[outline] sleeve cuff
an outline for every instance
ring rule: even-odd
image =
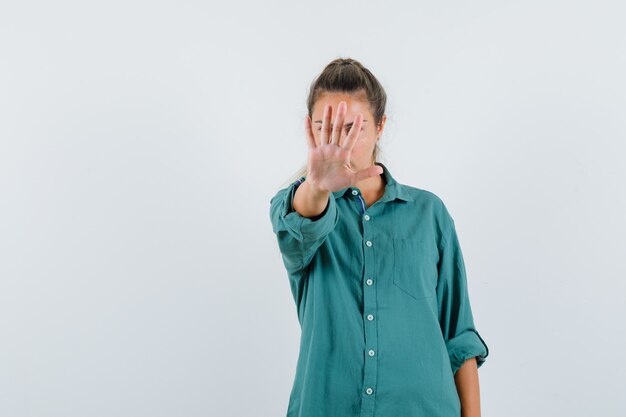
[[[281,215],[285,225],[292,235],[299,241],[311,241],[316,240],[321,236],[328,234],[334,227],[338,220],[338,212],[335,199],[333,193],[330,193],[328,202],[324,211],[317,216],[312,218],[305,217],[301,215],[293,209],[293,200],[297,187],[302,183],[302,179],[299,179],[290,186],[285,196],[281,209]]]
[[[467,359],[474,357],[476,357],[477,367],[479,367],[485,362],[489,352],[488,346],[487,345],[477,331],[473,329],[469,329],[446,342],[446,347],[448,351],[453,372],[454,375]]]

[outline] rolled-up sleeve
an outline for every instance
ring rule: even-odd
[[[309,265],[317,250],[337,224],[339,219],[336,203],[334,196],[330,193],[328,203],[324,211],[314,218],[304,217],[293,209],[293,198],[298,187],[303,181],[302,177],[289,186],[280,190],[270,201],[270,215],[273,232],[276,234],[283,261],[288,273],[293,274],[300,272]]]
[[[489,352],[488,346],[475,328],[468,289],[465,266],[454,222],[450,219],[447,232],[442,239],[438,269],[439,273],[436,292],[438,305],[439,320],[449,356],[453,374],[461,367],[466,360],[475,357],[479,368],[485,361]]]

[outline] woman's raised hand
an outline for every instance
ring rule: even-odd
[[[369,177],[379,175],[383,172],[382,167],[375,165],[356,172],[350,165],[351,152],[357,141],[362,125],[363,115],[358,112],[348,134],[343,139],[341,134],[344,128],[344,120],[347,109],[346,101],[340,101],[331,132],[331,123],[332,106],[325,105],[320,138],[316,139],[313,133],[311,119],[307,114],[305,125],[309,150],[308,159],[308,170],[306,181],[318,190],[323,191],[335,192],[350,186],[354,186],[359,182]]]

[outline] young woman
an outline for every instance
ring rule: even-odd
[[[339,58],[328,65],[311,86],[305,123],[308,148],[308,162],[288,186],[279,190],[270,200],[271,222],[288,276],[301,328],[300,352],[286,417],[480,417],[478,369],[486,360],[488,348],[474,326],[463,259],[453,219],[441,199],[432,192],[396,182],[386,165],[377,161],[378,143],[385,124],[386,94],[377,79],[356,60]]]

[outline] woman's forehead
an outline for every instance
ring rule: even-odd
[[[336,113],[338,106],[341,101],[345,101],[347,106],[347,111],[346,116],[349,116],[353,112],[355,116],[358,113],[363,113],[364,116],[370,113],[369,104],[367,101],[355,98],[351,96],[343,94],[337,94],[333,96],[329,95],[321,97],[317,100],[314,106],[313,113],[319,113],[321,118],[323,114],[324,106],[330,104],[332,107],[333,114]]]

